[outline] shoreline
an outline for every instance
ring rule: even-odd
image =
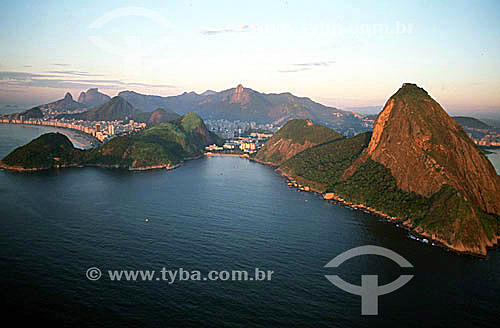
[[[80,149],[90,149],[100,145],[102,143],[91,135],[85,133],[79,130],[62,127],[43,125],[32,124],[16,123],[6,123],[0,122],[0,124],[3,124],[7,126],[13,126],[28,127],[33,128],[44,129],[61,133],[68,137],[72,143]],[[48,131],[44,133],[49,133]],[[80,139],[84,139],[83,141]]]
[[[163,169],[168,170],[172,170],[177,168],[183,165],[183,163],[175,164],[162,164],[149,166],[137,167],[122,167],[118,165],[94,164],[78,164],[58,165],[50,167],[40,168],[25,168],[17,166],[10,166],[0,161],[0,168],[7,171],[24,172],[30,172],[45,171],[53,169],[74,168],[94,167],[110,169],[121,169],[131,171],[145,171]]]
[[[215,153],[208,152],[204,153],[205,158],[206,157],[237,157],[250,159],[248,154],[241,154],[219,153]]]
[[[460,255],[466,255],[478,258],[487,258],[487,251],[496,249],[500,243],[500,236],[496,236],[491,240],[486,241],[485,251],[483,254],[482,250],[477,249],[478,253],[464,247],[451,245],[444,240],[440,239],[433,233],[423,230],[423,228],[417,226],[409,219],[404,219],[397,217],[393,217],[383,212],[363,204],[359,204],[347,201],[335,193],[323,191],[314,186],[307,185],[307,181],[301,183],[303,184],[298,183],[301,178],[284,171],[274,165],[265,163],[258,160],[250,159],[261,164],[273,167],[276,172],[287,179],[288,187],[296,189],[301,192],[312,192],[321,195],[323,199],[337,205],[341,205],[355,210],[359,210],[376,216],[396,225],[396,227],[405,230],[418,241],[425,245],[440,247],[445,250],[453,252]],[[309,187],[309,191],[305,190],[305,186]]]

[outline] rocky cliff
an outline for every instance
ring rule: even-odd
[[[316,145],[343,138],[343,136],[335,131],[324,126],[319,125],[307,120],[295,119],[287,122],[272,138],[268,140],[254,158],[258,161],[263,163],[277,166],[301,152]]]
[[[487,248],[497,243],[500,232],[500,179],[491,163],[469,137],[461,126],[445,112],[443,108],[422,89],[415,85],[406,83],[387,102],[383,110],[376,119],[370,143],[358,160],[353,163],[345,172],[341,182],[332,189],[351,200],[364,202],[379,210],[393,213],[397,216],[406,220],[405,224],[415,232],[432,239],[456,251],[478,255],[486,255]],[[376,173],[379,178],[373,179]]]
[[[379,115],[374,125],[373,135],[367,150],[368,156],[391,170],[399,188],[405,191],[415,192],[424,196],[429,197],[441,190],[444,185],[449,185],[461,193],[464,199],[468,200],[485,212],[500,214],[500,178],[496,173],[494,167],[468,136],[460,125],[445,112],[441,106],[422,89],[413,84],[404,84],[402,88],[388,100],[383,110]]]
[[[99,92],[97,88],[90,88],[85,92],[81,92],[79,98],[78,97],[78,102],[87,106],[91,108],[101,105],[107,102],[111,99],[111,97],[102,93]]]

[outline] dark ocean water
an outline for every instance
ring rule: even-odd
[[[373,326],[438,327],[496,327],[500,313],[500,251],[490,251],[488,259],[478,259],[459,255],[411,240],[406,232],[371,215],[326,202],[318,195],[293,191],[271,168],[239,158],[221,157],[192,161],[174,171],[133,172],[92,168],[55,170],[47,172],[24,174],[0,171],[0,280],[3,307],[20,322],[31,317],[79,326],[228,326],[369,327]],[[178,281],[172,284],[162,281],[111,281],[106,275],[107,270],[159,270],[170,269],[198,270],[205,274],[211,270],[274,270],[272,281]],[[362,274],[379,274],[379,285],[389,283],[402,274],[413,274],[414,278],[399,290],[379,297],[379,316],[360,316],[360,296],[349,294],[332,285],[323,275],[337,274],[347,281],[360,285]],[[379,256],[362,256],[353,258],[337,268],[323,268],[326,263],[344,251],[361,245],[378,245],[395,251],[407,259],[415,267],[403,269],[390,260]],[[29,132],[10,138],[0,129],[0,157],[31,137]],[[99,267],[104,275],[99,281],[91,281],[85,277],[89,267]]]

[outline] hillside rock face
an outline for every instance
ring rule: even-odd
[[[494,167],[468,136],[462,127],[444,111],[442,107],[423,90],[414,84],[405,84],[387,102],[383,110],[375,121],[372,138],[367,150],[368,156],[390,169],[400,189],[429,197],[439,192],[444,185],[449,185],[461,193],[464,199],[470,201],[476,206],[485,212],[500,215],[500,178],[496,173]]]
[[[158,109],[151,113],[147,123],[151,126],[160,124],[177,118],[180,117],[179,115],[165,110],[161,108],[158,108]]]
[[[301,152],[316,145],[343,138],[343,136],[335,131],[321,125],[315,124],[308,120],[294,119],[287,122],[272,138],[268,140],[257,154],[255,159],[260,162],[272,165],[278,165],[291,158]]]
[[[246,92],[241,84],[239,84],[232,95],[230,100],[229,103],[239,103],[243,105],[246,105],[250,103],[250,96],[248,92]]]
[[[81,93],[78,99],[78,102],[86,105],[91,108],[94,107],[101,105],[107,102],[111,99],[109,96],[99,92],[97,88],[93,88],[89,89],[85,92],[81,92]]]
[[[107,102],[88,111],[76,114],[65,114],[58,116],[63,118],[70,119],[77,119],[91,121],[103,121],[126,120],[132,119],[139,111],[137,110],[129,103],[124,99],[118,96],[116,96]]]
[[[70,93],[66,93],[64,98],[44,105],[38,106],[41,108],[45,108],[49,109],[63,112],[81,108],[84,106],[78,102],[74,101],[72,96]]]

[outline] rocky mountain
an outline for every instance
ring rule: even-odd
[[[137,109],[144,112],[151,112],[159,108],[170,108],[167,106],[166,97],[151,95],[146,95],[142,94],[132,91],[128,91],[123,91],[119,92],[118,96],[124,99]]]
[[[395,181],[398,189],[408,193],[414,193],[430,200],[430,205],[425,216],[413,221],[424,232],[452,248],[461,251],[486,254],[486,247],[494,243],[499,235],[500,195],[500,179],[491,163],[469,137],[461,126],[445,112],[443,108],[422,89],[413,84],[404,84],[388,101],[375,122],[371,140],[361,160],[370,159],[388,169]],[[357,170],[358,162],[346,175],[347,179]]]
[[[457,121],[473,139],[480,140],[488,135],[493,136],[500,135],[500,128],[488,125],[488,124],[482,121],[472,117],[456,116],[452,118]]]
[[[383,110],[376,119],[372,133],[364,133],[351,138],[338,139],[309,148],[283,162],[277,170],[318,191],[327,192],[324,197],[341,201],[355,207],[361,207],[401,224],[416,234],[456,251],[475,255],[486,256],[487,248],[497,244],[500,233],[500,179],[492,165],[459,124],[445,112],[441,106],[422,89],[413,84],[404,84],[387,102]]]
[[[21,119],[25,120],[36,119],[42,119],[44,115],[42,110],[38,107],[34,107],[32,108],[27,110],[19,113],[16,113],[5,115],[2,116],[11,119]]]
[[[107,102],[111,99],[111,97],[102,93],[98,92],[98,88],[90,88],[85,92],[81,92],[79,98],[78,97],[78,102],[88,107],[88,108],[92,108],[103,104]]]
[[[105,121],[124,120],[128,120],[133,119],[136,114],[141,112],[135,109],[132,105],[122,98],[118,96],[116,96],[109,101],[88,111],[75,114],[65,114],[58,116],[61,118],[82,120],[95,121]]]
[[[208,130],[199,116],[193,113],[189,113],[175,120],[160,124],[132,136],[119,136],[114,138],[97,148],[89,150],[79,150],[75,148],[67,137],[58,133],[51,133],[45,134],[25,145],[16,149],[4,158],[0,163],[0,167],[12,170],[40,170],[58,167],[83,166],[98,166],[131,169],[172,168],[179,164],[184,160],[201,157],[205,146],[214,143],[220,144],[224,141]]]
[[[479,129],[493,129],[493,127],[483,122],[482,121],[472,117],[460,116],[453,116],[452,118],[458,122],[464,129],[468,128]]]
[[[140,122],[145,122],[148,126],[152,126],[171,121],[176,119],[180,117],[180,115],[168,110],[161,108],[159,108],[152,112],[144,112],[136,113],[133,117],[135,121]]]
[[[201,94],[190,92],[175,96],[166,97],[142,95],[132,91],[123,91],[118,94],[128,101],[135,107],[145,111],[151,111],[159,107],[170,108],[174,111],[181,114],[194,111],[206,119],[220,119],[248,121],[254,121],[258,123],[266,123],[283,124],[292,118],[306,119],[329,126],[343,133],[355,133],[369,130],[370,128],[362,119],[360,115],[319,104],[306,97],[297,97],[290,93],[272,94],[266,94],[238,85],[237,87],[219,92],[209,90]]]
[[[500,179],[490,162],[467,135],[462,127],[445,112],[441,106],[422,89],[413,84],[404,84],[400,90],[390,98],[374,124],[373,136],[367,151],[369,157],[390,169],[397,182],[399,188],[405,191],[412,191],[427,197],[436,193],[446,184],[456,189],[469,201],[486,212],[500,214]]]
[[[76,101],[74,101],[72,95],[68,92],[63,99],[58,100],[44,105],[40,105],[39,107],[44,109],[48,109],[60,112],[64,112],[82,108],[86,107],[84,105]]]
[[[294,119],[289,121],[276,133],[264,145],[258,152],[255,158],[259,162],[272,165],[277,166],[290,158],[303,151],[314,146],[335,140],[343,138],[341,134],[331,129],[311,122],[307,120]]]

